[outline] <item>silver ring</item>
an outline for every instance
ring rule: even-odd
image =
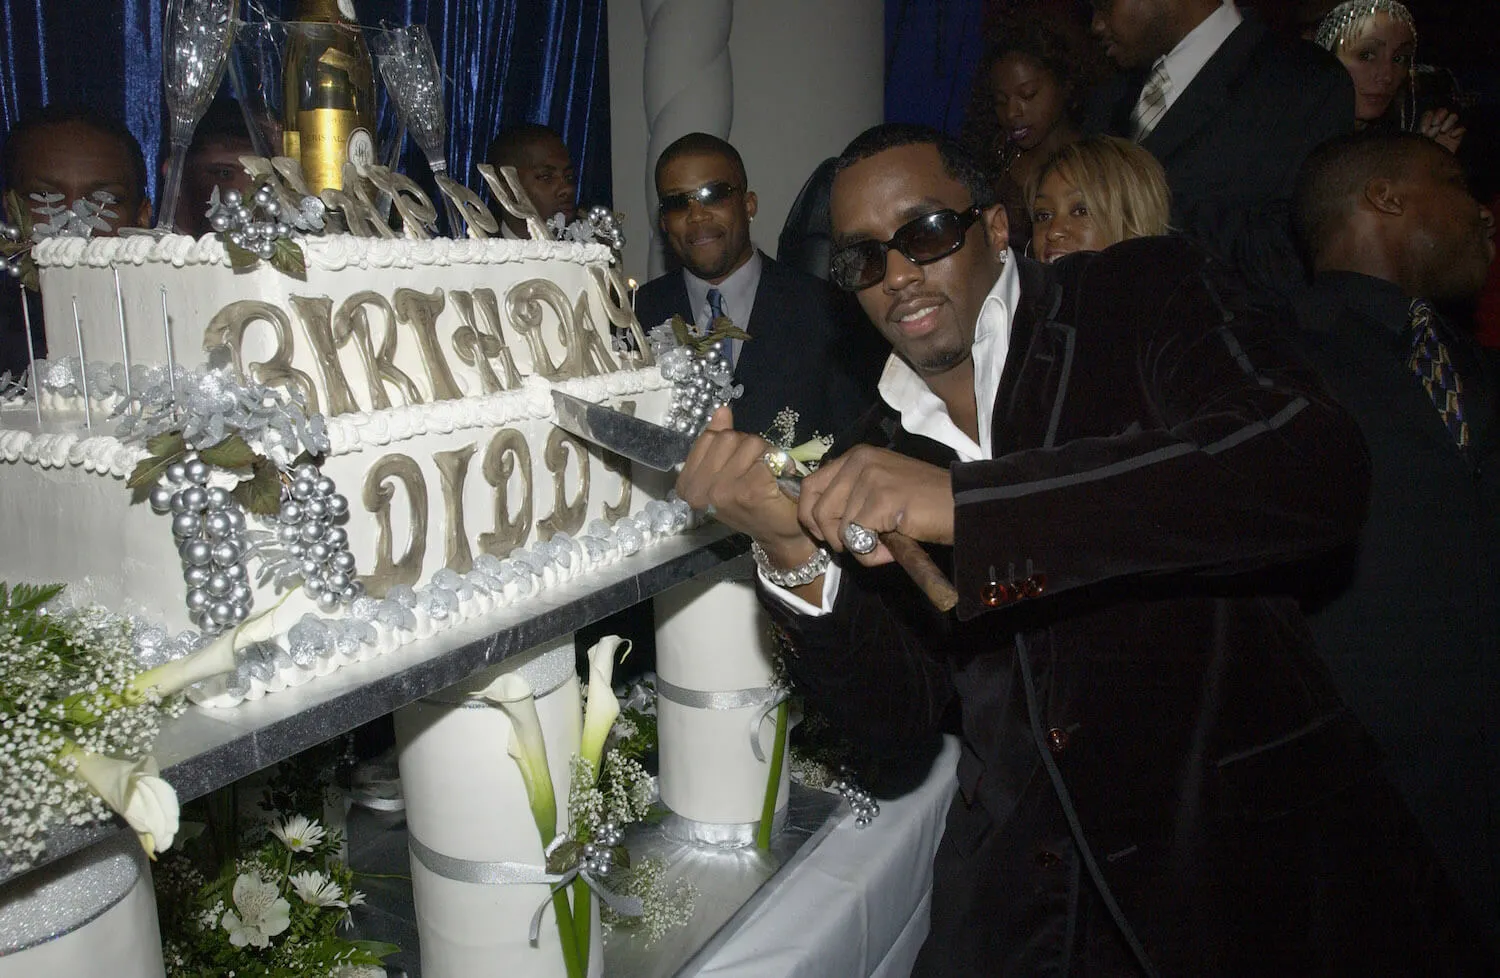
[[[844,528],[842,532],[842,540],[849,551],[858,555],[865,555],[874,551],[879,543],[877,534],[859,523],[850,521]]]

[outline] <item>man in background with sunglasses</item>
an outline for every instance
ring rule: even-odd
[[[764,606],[786,639],[788,668],[813,705],[882,760],[919,756],[956,716],[962,745],[957,790],[934,867],[930,931],[914,975],[1421,975],[1478,973],[1448,932],[1461,918],[1435,862],[1379,765],[1367,736],[1336,695],[1277,567],[1352,540],[1364,514],[1370,468],[1358,430],[1245,298],[1243,286],[1183,239],[1144,238],[1044,266],[1016,256],[984,165],[950,138],[922,127],[888,124],[862,133],[839,158],[833,192],[833,281],[856,294],[868,317],[893,346],[875,405],[790,501],[771,476],[783,461],[765,442],[733,431],[725,408],[695,445],[676,486],[683,499],[753,537]],[[938,613],[894,563],[879,535],[897,531],[925,544],[959,590],[955,612]]]
[[[681,267],[645,284],[636,295],[637,318],[648,331],[677,314],[704,331],[721,314],[750,336],[750,341],[732,341],[726,354],[732,361],[734,379],[745,387],[733,411],[738,429],[757,434],[768,432],[777,413],[788,407],[798,412],[797,439],[806,440],[816,433],[835,435],[854,422],[875,397],[875,383],[887,352],[857,321],[857,310],[825,282],[761,254],[749,235],[757,204],[738,151],[726,141],[706,133],[689,133],[667,146],[655,167],[660,232]]]

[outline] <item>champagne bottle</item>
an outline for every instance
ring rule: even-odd
[[[284,63],[283,151],[286,155],[300,161],[307,184],[314,194],[326,188],[342,189],[342,173],[345,162],[376,163],[374,112],[375,108],[373,62],[358,26],[352,0],[299,0]]]

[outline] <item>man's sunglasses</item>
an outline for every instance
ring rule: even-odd
[[[884,278],[888,251],[894,248],[916,265],[926,265],[942,259],[958,251],[965,243],[967,230],[982,214],[980,207],[972,207],[962,213],[949,209],[940,210],[915,219],[900,227],[888,241],[863,240],[842,249],[832,256],[830,274],[833,283],[846,291],[860,291],[876,284]]]
[[[705,207],[713,206],[724,202],[743,189],[722,181],[716,181],[692,191],[664,196],[659,200],[659,212],[662,217],[686,212],[694,201]]]

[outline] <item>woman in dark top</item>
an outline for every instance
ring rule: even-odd
[[[997,168],[1001,200],[1006,204],[1013,242],[1021,243],[1030,239],[1029,203],[1022,190],[1037,170],[1056,150],[1079,138],[1078,120],[1093,77],[1084,40],[1066,25],[1042,16],[1031,16],[1004,23],[994,36],[978,66],[973,94],[962,133],[967,144]]]

